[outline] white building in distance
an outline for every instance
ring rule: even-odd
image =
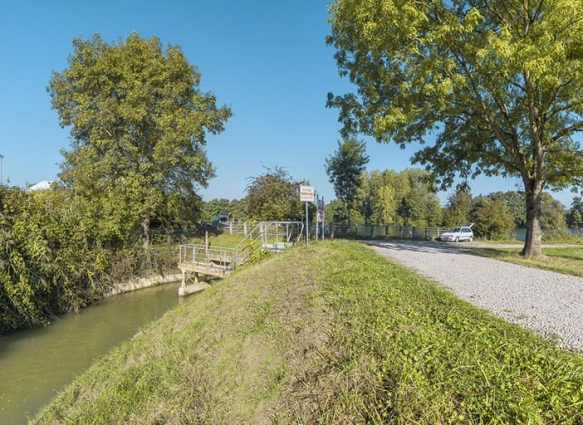
[[[51,185],[52,185],[53,181],[42,181],[30,186],[25,190],[32,191],[45,190],[50,189]]]

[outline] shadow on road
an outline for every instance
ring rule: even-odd
[[[472,249],[478,247],[471,244],[474,243],[460,242],[456,243],[452,242],[438,242],[428,241],[406,240],[361,240],[360,242],[368,245],[386,249],[392,249],[402,251],[420,252],[429,253],[472,253]]]

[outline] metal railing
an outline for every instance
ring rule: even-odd
[[[260,243],[262,248],[270,250],[274,252],[278,252],[284,249],[288,246],[297,242],[301,237],[303,232],[304,226],[302,222],[290,221],[271,221],[267,222],[259,222],[236,247],[242,251],[244,256],[251,254],[252,249],[248,248],[254,248]]]
[[[279,252],[291,244],[296,243],[302,235],[304,227],[302,222],[260,222],[243,238],[235,248],[223,247],[213,247],[202,244],[189,244],[179,245],[179,266],[198,266],[202,268],[231,271],[244,262],[253,253],[256,248],[268,249],[274,252]]]
[[[413,226],[397,225],[375,224],[355,224],[348,226],[344,224],[332,223],[326,231],[330,233],[332,237],[341,238],[356,238],[360,237],[369,238],[392,238],[405,239],[432,240],[436,239],[447,230],[447,228],[430,226]]]
[[[241,249],[224,247],[209,247],[203,244],[186,244],[184,245],[179,245],[179,264],[204,265],[230,271],[235,269],[243,261]]]

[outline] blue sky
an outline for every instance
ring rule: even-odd
[[[3,48],[0,71],[0,154],[4,155],[2,162],[2,178],[17,186],[56,179],[62,159],[60,150],[69,146],[68,129],[60,129],[56,112],[50,109],[50,99],[46,89],[51,72],[66,69],[74,37],[89,38],[97,32],[108,42],[115,42],[134,31],[147,38],[156,35],[165,44],[179,45],[192,65],[197,66],[202,75],[201,90],[215,93],[219,104],[228,104],[234,113],[222,134],[208,137],[208,155],[216,169],[217,177],[201,192],[205,200],[216,198],[238,199],[244,197],[249,177],[261,175],[266,167],[283,166],[296,180],[305,179],[328,201],[336,197],[324,169],[325,158],[334,152],[340,138],[337,111],[325,108],[327,92],[342,94],[353,89],[348,81],[339,77],[333,56],[335,50],[324,43],[329,32],[327,7],[331,0],[193,0],[157,2],[146,0],[105,0],[98,2],[23,0],[3,2],[0,17],[0,42]],[[403,150],[392,144],[383,145],[367,140],[367,151],[371,158],[368,169],[393,169],[399,171],[410,166],[411,149]],[[481,178],[470,183],[474,195],[517,189],[517,180]],[[565,192],[553,195],[569,207],[573,194]],[[439,196],[444,202],[446,193]]]

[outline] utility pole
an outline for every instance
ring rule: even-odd
[[[0,154],[0,184],[4,183],[3,182],[2,173],[2,160],[4,157],[4,155]]]

